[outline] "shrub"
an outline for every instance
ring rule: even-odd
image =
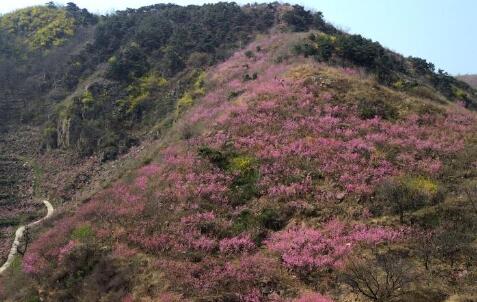
[[[246,155],[237,155],[232,152],[223,152],[206,147],[201,147],[198,152],[201,157],[206,158],[213,164],[219,168],[232,174],[233,178],[230,189],[229,198],[234,205],[243,204],[258,194],[257,183],[260,177],[258,169],[258,165],[255,159]]]
[[[94,102],[94,98],[91,92],[87,90],[87,92],[86,90],[82,96],[81,101],[85,107],[90,107],[92,106]]]
[[[393,120],[398,117],[398,113],[396,109],[387,102],[380,100],[371,100],[363,99],[358,102],[358,108],[359,116],[363,119],[371,119],[377,117],[379,117],[385,120]]]
[[[429,179],[422,177],[414,177],[410,178],[405,181],[407,185],[411,190],[420,192],[420,193],[429,197],[430,198],[438,193],[438,184],[435,182]]]
[[[453,268],[456,262],[460,259],[465,259],[470,262],[475,261],[475,249],[471,246],[475,236],[459,229],[461,225],[450,225],[443,229],[438,231],[432,242],[436,250],[436,255],[442,260],[448,262],[451,267]]]
[[[185,111],[193,105],[195,100],[205,95],[205,72],[198,72],[194,74],[195,79],[192,83],[192,86],[190,90],[184,93],[182,97],[178,101],[176,107],[176,115],[179,115]]]
[[[192,94],[186,93],[178,100],[176,108],[176,114],[180,115],[181,114],[184,112],[194,104],[194,101],[191,95]]]
[[[318,52],[317,48],[310,44],[305,42],[306,43],[298,44],[294,45],[293,50],[295,54],[300,55],[304,55],[304,57],[317,56],[319,52]]]
[[[318,48],[316,59],[320,61],[329,61],[335,51],[335,46],[331,37],[327,35],[320,35],[316,40],[316,41]]]
[[[434,73],[435,69],[435,65],[432,63],[428,62],[424,59],[423,59],[416,57],[408,57],[409,60],[418,74],[421,74]]]
[[[227,98],[228,100],[232,100],[236,98],[245,93],[245,90],[240,90],[238,91],[234,91],[230,92]]]
[[[341,57],[354,63],[358,65],[363,66],[370,68],[375,68],[375,60],[380,54],[384,50],[380,44],[364,38],[360,35],[342,35],[337,38],[336,42],[336,46],[338,53]]]
[[[87,246],[82,246],[66,256],[62,263],[54,274],[50,276],[53,286],[50,298],[56,301],[63,301],[72,300],[79,296],[90,301],[101,297],[107,301],[119,301],[127,293],[129,286],[129,276],[125,272],[121,270],[119,265],[103,251],[97,247]]]
[[[235,237],[231,238],[227,238],[220,241],[219,246],[220,252],[224,254],[233,254],[237,253],[248,252],[254,249],[255,245],[252,241],[250,237],[250,235],[242,235]]]
[[[443,200],[443,193],[439,188],[436,182],[422,177],[405,177],[400,179],[392,180],[384,182],[377,190],[377,200],[390,208],[393,213],[399,215],[401,223],[403,223],[405,214],[407,212],[419,209],[426,205],[435,204]]]
[[[250,59],[251,58],[252,58],[256,55],[252,52],[254,51],[248,50],[245,52],[245,56]]]
[[[48,148],[53,148],[51,149],[57,148],[58,144],[58,135],[57,130],[54,126],[54,125],[49,124],[43,129],[42,138],[44,145]]]
[[[274,231],[278,231],[282,229],[286,224],[289,218],[280,211],[276,209],[267,208],[263,210],[262,210],[258,217],[258,219],[260,223],[264,228],[269,229]]]
[[[233,219],[231,228],[231,232],[235,235],[237,235],[255,228],[258,227],[259,223],[257,219],[254,215],[250,210],[246,209],[246,210],[241,211],[239,215],[235,218]]]
[[[229,159],[226,155],[219,151],[208,147],[200,147],[198,151],[199,156],[200,156],[207,159],[213,164],[222,169],[226,169],[228,167],[229,163]]]
[[[256,80],[258,78],[258,74],[256,73],[254,73],[251,75],[247,73],[243,75],[243,82],[246,82]]]
[[[258,192],[257,182],[258,182],[260,176],[258,171],[257,164],[253,158],[248,156],[236,156],[231,158],[229,163],[228,168],[235,176],[232,182],[231,186],[231,190],[230,199],[233,204],[242,204],[257,196]]]
[[[299,44],[294,45],[294,53],[303,55],[306,57],[313,56],[316,60],[321,61],[329,61],[335,52],[336,51],[335,46],[334,40],[331,36],[324,34],[316,35],[311,33],[308,38],[312,42],[306,42]]]
[[[168,82],[165,78],[156,72],[150,72],[137,80],[127,88],[128,92],[128,100],[129,104],[128,113],[140,111],[144,105],[144,103],[148,100],[165,86]]]
[[[120,152],[117,146],[108,146],[102,148],[101,157],[101,161],[104,162],[115,160],[118,156]]]
[[[253,157],[243,155],[245,156],[238,156],[234,157],[230,160],[229,167],[230,170],[237,173],[244,174],[252,170],[255,165],[255,161]]]

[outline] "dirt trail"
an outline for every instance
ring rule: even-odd
[[[23,237],[25,230],[28,228],[34,227],[52,216],[54,212],[54,209],[52,205],[49,201],[45,200],[43,200],[43,202],[47,209],[47,213],[46,216],[39,220],[31,223],[25,226],[22,226],[18,228],[15,234],[15,238],[6,262],[0,267],[0,275],[9,268],[9,267],[12,263],[18,251],[18,248]]]

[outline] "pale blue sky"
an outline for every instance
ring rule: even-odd
[[[378,41],[385,46],[406,55],[418,56],[427,59],[452,74],[477,73],[477,40],[475,36],[477,29],[477,0],[307,0],[290,0],[291,3],[298,3],[310,8],[321,10],[328,21],[352,33],[358,33]],[[172,2],[183,5],[208,3],[217,1],[189,0],[173,0],[169,1],[151,0],[119,0],[115,1],[101,0],[75,0],[76,4],[81,7],[85,7],[91,11],[100,13],[111,12],[116,9],[133,8],[163,2]],[[28,0],[20,0],[10,1],[0,0],[0,14],[22,7],[44,3],[48,1]],[[243,4],[249,1],[236,1]],[[66,0],[58,2],[70,2]]]

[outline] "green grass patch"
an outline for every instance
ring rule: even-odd
[[[71,235],[72,240],[76,240],[82,242],[90,241],[95,235],[93,230],[91,226],[89,225],[82,225],[84,226],[80,226],[74,229]]]

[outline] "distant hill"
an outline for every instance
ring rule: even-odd
[[[458,79],[467,83],[473,87],[477,89],[477,75],[475,74],[471,75],[471,74],[467,75],[463,75],[457,76]]]

